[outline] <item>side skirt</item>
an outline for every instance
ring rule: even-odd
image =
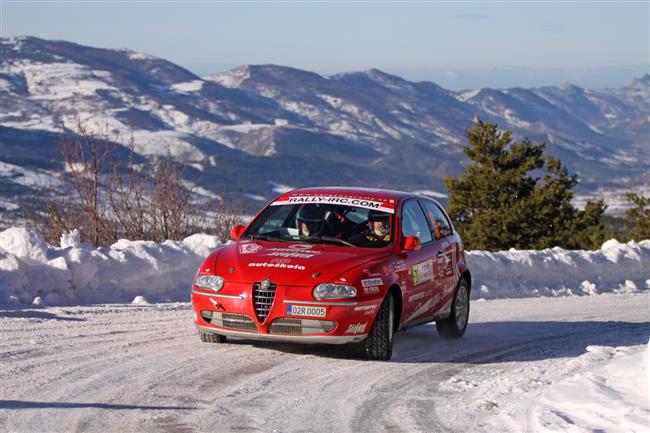
[[[433,316],[426,316],[420,319],[413,322],[407,324],[399,328],[399,330],[403,330],[427,323],[433,322],[437,320],[445,319],[449,317],[451,313],[453,298],[451,298],[448,302],[444,304],[442,308],[437,311]]]

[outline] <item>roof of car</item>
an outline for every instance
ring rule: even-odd
[[[384,189],[353,187],[311,187],[296,189],[282,194],[282,197],[300,196],[309,195],[327,195],[353,197],[374,199],[387,200],[393,200],[400,201],[409,197],[422,197],[416,194],[400,191]]]

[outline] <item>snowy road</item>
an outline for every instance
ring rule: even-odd
[[[238,341],[223,345],[201,343],[192,324],[189,304],[113,305],[106,307],[79,307],[0,309],[1,351],[0,429],[4,432],[257,431],[405,432],[420,431],[577,431],[598,426],[606,431],[643,431],[650,418],[647,400],[638,409],[624,401],[608,416],[580,418],[585,411],[561,413],[554,406],[558,388],[568,392],[571,399],[564,407],[580,409],[569,385],[582,375],[604,368],[613,359],[635,359],[650,336],[650,297],[647,293],[636,295],[606,295],[585,297],[474,301],[466,337],[456,342],[439,339],[432,324],[397,334],[393,360],[383,363],[336,357],[338,348]],[[641,392],[647,392],[647,377],[639,377]],[[620,420],[616,421],[618,409],[627,411]]]

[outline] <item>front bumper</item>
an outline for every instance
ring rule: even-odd
[[[367,334],[361,335],[345,336],[311,335],[289,335],[267,334],[237,331],[209,326],[200,325],[196,324],[197,328],[203,332],[208,332],[226,336],[236,337],[254,340],[267,341],[287,342],[309,344],[332,344],[337,345],[363,341],[367,336]]]
[[[260,321],[255,310],[250,290],[245,289],[251,285],[243,285],[236,287],[231,283],[227,293],[212,293],[192,288],[192,302],[195,318],[195,325],[202,332],[207,332],[221,335],[254,340],[286,342],[312,344],[332,344],[337,345],[364,341],[370,330],[376,313],[381,303],[381,297],[321,301],[313,300],[300,300],[304,295],[304,291],[300,294],[295,287],[278,287],[274,300],[267,317]],[[286,330],[286,327],[276,327],[275,322],[288,320],[312,322],[321,321],[336,324],[330,331],[304,332],[299,329],[295,332],[277,331],[281,329]],[[311,306],[325,309],[325,315],[319,317],[290,315],[287,307],[293,305]],[[223,320],[209,319],[212,314],[223,315]]]

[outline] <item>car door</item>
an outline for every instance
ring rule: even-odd
[[[434,275],[433,248],[433,240],[430,229],[423,211],[416,199],[411,199],[404,202],[402,206],[401,221],[402,236],[417,236],[423,246],[418,250],[413,250],[408,252],[405,259],[408,275],[404,289],[403,310],[404,324],[413,323],[424,317],[429,316],[433,309]]]
[[[453,297],[457,282],[457,265],[455,261],[458,246],[456,242],[449,222],[446,215],[437,204],[429,200],[419,200],[425,212],[429,224],[431,228],[431,232],[433,239],[433,248],[434,264],[436,309]]]

